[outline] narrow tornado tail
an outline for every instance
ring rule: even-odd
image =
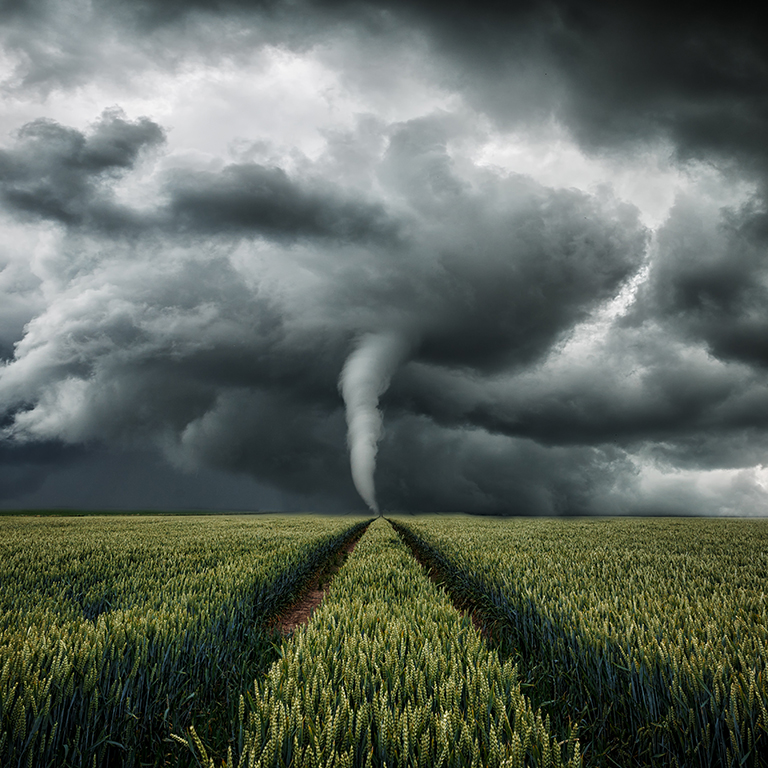
[[[382,417],[378,407],[379,398],[388,388],[391,377],[407,355],[409,346],[406,340],[393,333],[381,333],[363,335],[347,360],[340,375],[339,386],[345,403],[352,478],[356,488],[363,499],[373,511],[378,513],[374,482],[377,448],[382,428]]]

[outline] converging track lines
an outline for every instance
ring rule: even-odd
[[[575,737],[563,743],[552,736],[549,724],[522,693],[513,662],[502,663],[496,653],[489,649],[474,626],[427,577],[386,521],[375,520],[330,584],[323,601],[307,624],[299,626],[281,647],[279,658],[246,696],[233,729],[239,736],[226,763],[234,768],[301,768],[343,766],[353,768],[414,767],[445,768],[549,766],[553,768],[576,768],[581,765],[578,742]],[[217,765],[200,750],[201,761],[210,768]]]

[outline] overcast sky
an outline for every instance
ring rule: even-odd
[[[436,2],[409,0],[5,0],[0,20],[0,507],[75,507],[362,510],[365,506],[351,479],[345,408],[357,396],[339,382],[343,372],[367,382],[384,415],[375,473],[375,492],[382,509],[518,514],[765,514],[768,509],[768,33],[733,2],[690,16],[670,4],[595,2]]]

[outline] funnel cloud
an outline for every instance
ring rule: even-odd
[[[382,431],[382,414],[378,407],[379,399],[388,387],[392,376],[407,354],[408,346],[403,339],[393,333],[371,334],[361,337],[343,367],[339,382],[340,389],[345,403],[351,471],[355,488],[372,511],[379,513],[379,508],[376,499],[374,476],[378,444]]]

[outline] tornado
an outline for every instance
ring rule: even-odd
[[[353,351],[344,364],[339,381],[339,387],[345,404],[351,472],[355,487],[370,509],[378,514],[379,510],[376,499],[374,477],[378,444],[382,430],[382,415],[378,407],[379,399],[388,387],[392,376],[407,355],[409,346],[405,339],[394,333],[368,333],[359,338]]]

